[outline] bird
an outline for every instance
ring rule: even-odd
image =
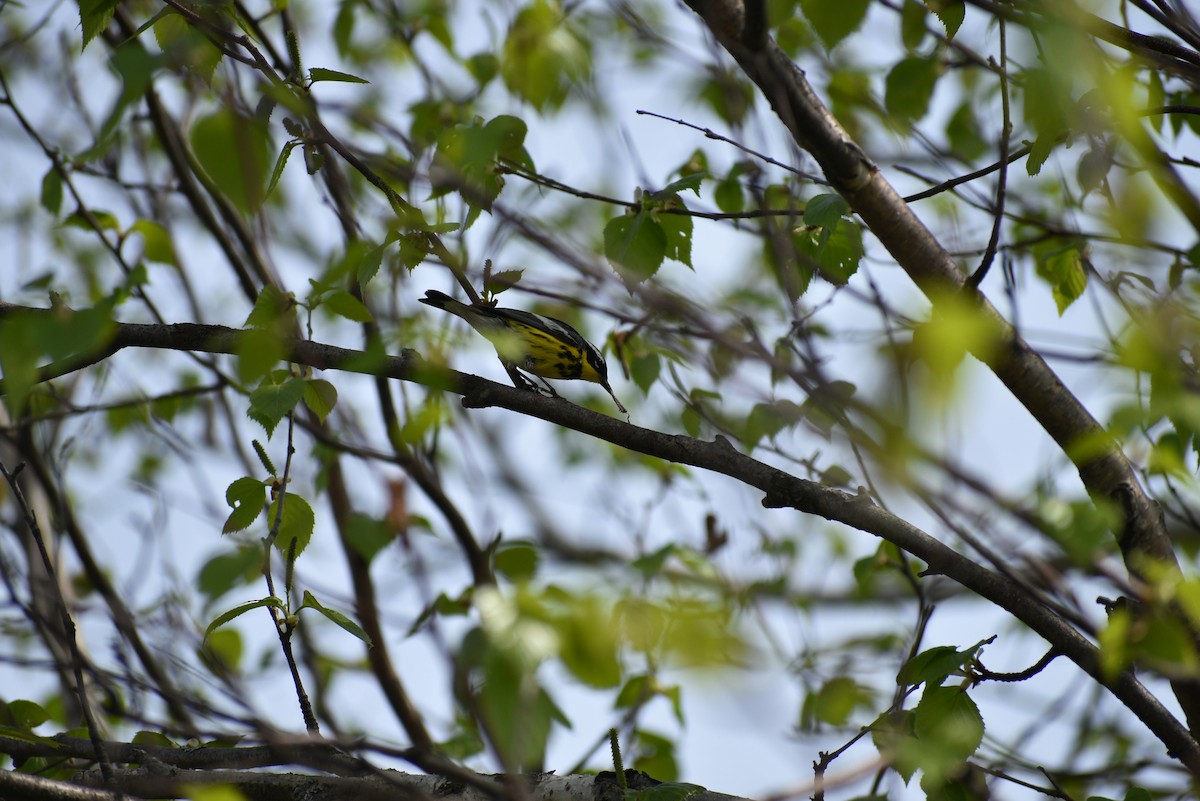
[[[522,370],[538,377],[554,397],[558,395],[545,379],[580,379],[599,384],[608,392],[622,413],[629,413],[616,396],[608,381],[607,365],[599,350],[570,325],[558,319],[525,311],[500,307],[486,303],[465,304],[437,290],[427,290],[420,302],[460,317],[493,344],[502,362],[516,381],[520,377],[528,388],[537,388],[517,371]]]

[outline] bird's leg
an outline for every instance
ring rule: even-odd
[[[540,376],[536,376],[542,383],[548,391],[550,397],[559,397],[558,394],[550,384],[544,378]]]
[[[515,387],[536,392],[540,394],[545,394],[541,387],[532,381],[522,373],[513,364],[505,364],[505,368],[513,382]],[[557,397],[557,393],[547,384],[549,391],[549,396],[553,397]]]
[[[537,386],[527,379],[522,373],[517,370],[515,366],[506,363],[504,366],[515,387],[521,389],[537,391]]]

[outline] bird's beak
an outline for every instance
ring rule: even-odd
[[[628,415],[628,411],[617,398],[613,390],[606,380],[602,385],[613,399],[616,405],[621,412]]]

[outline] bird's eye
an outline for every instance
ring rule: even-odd
[[[592,349],[588,349],[587,354],[587,359],[595,371],[603,378],[607,379],[607,367],[601,355],[596,351]]]

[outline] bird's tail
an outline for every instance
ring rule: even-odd
[[[448,310],[449,305],[459,303],[448,295],[442,292],[435,290],[427,290],[424,298],[420,298],[418,302],[441,309]]]
[[[474,328],[487,336],[498,329],[503,330],[506,326],[485,306],[478,306],[462,302],[453,298],[446,294],[436,290],[427,290],[425,298],[418,298],[419,302],[448,312],[463,319]]]
[[[422,303],[451,313],[466,318],[471,307],[459,301],[442,292],[435,290],[426,290],[425,297],[417,299]]]

